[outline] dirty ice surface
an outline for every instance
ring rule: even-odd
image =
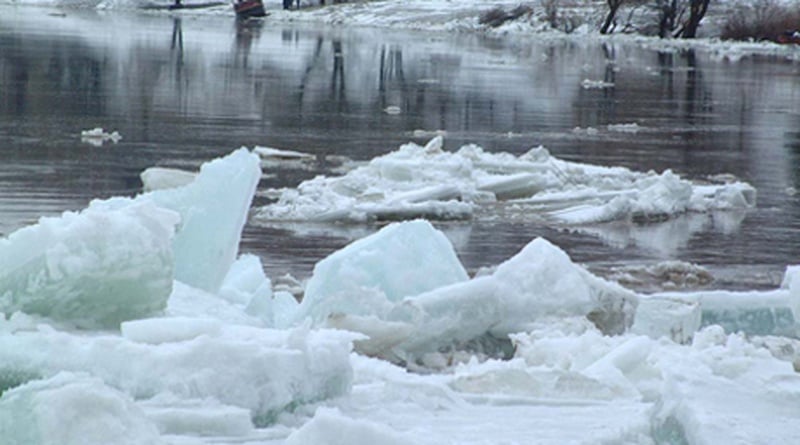
[[[788,266],[781,287],[770,291],[638,294],[590,273],[546,239],[534,239],[507,260],[470,278],[444,235],[423,219],[393,223],[319,261],[300,304],[289,290],[265,276],[259,257],[238,252],[239,237],[261,174],[259,155],[241,148],[189,175],[166,171],[140,196],[96,201],[84,210],[47,218],[0,241],[0,438],[7,445],[206,444],[461,444],[516,443],[561,444],[771,444],[800,442],[800,334],[800,266]],[[753,189],[743,184],[694,185],[674,176],[562,163],[540,149],[522,158],[484,154],[474,146],[448,155],[435,145],[407,147],[363,168],[387,172],[389,183],[417,178],[403,156],[430,156],[432,169],[447,174],[459,200],[482,194],[470,207],[504,194],[555,194],[555,183],[598,208],[617,198],[645,208],[648,196],[668,196],[674,202],[658,211],[697,211],[717,205],[749,205]],[[379,197],[407,193],[377,183],[369,184]],[[578,181],[569,184],[550,170],[554,164]],[[587,169],[607,180],[586,182]],[[621,180],[631,189],[627,194],[617,189]],[[681,193],[656,195],[673,187]],[[318,181],[335,188],[328,178]]]

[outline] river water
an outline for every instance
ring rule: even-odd
[[[611,276],[617,268],[642,266],[669,260],[692,262],[707,268],[716,279],[709,287],[748,289],[777,286],[786,265],[800,263],[800,119],[800,64],[757,55],[732,61],[699,51],[660,51],[625,42],[541,41],[400,31],[307,27],[257,22],[238,23],[231,17],[57,10],[0,6],[0,234],[5,235],[43,216],[82,208],[93,198],[136,194],[142,186],[137,174],[149,166],[192,168],[241,146],[266,146],[314,153],[318,161],[304,168],[267,168],[259,189],[294,185],[317,174],[329,174],[345,158],[361,162],[393,150],[407,141],[423,143],[437,131],[446,131],[446,149],[476,142],[487,150],[520,153],[544,144],[555,156],[574,161],[657,171],[669,169],[692,180],[726,172],[749,182],[758,189],[758,205],[753,211],[684,216],[656,224],[616,223],[575,228],[545,227],[540,222],[480,217],[473,221],[441,224],[469,270],[502,262],[536,236],[545,236],[595,272]],[[247,226],[241,249],[261,256],[269,276],[308,277],[315,262],[354,239],[378,229],[375,225],[318,226],[294,225]],[[119,131],[124,139],[97,146],[81,139],[80,131],[96,127]],[[581,88],[585,80],[613,82],[614,88]],[[612,131],[607,125],[637,123],[636,132]],[[399,108],[400,114],[383,112],[389,106]]]

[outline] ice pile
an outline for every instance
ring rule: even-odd
[[[86,210],[43,220],[0,241],[0,433],[10,445],[272,443],[366,444],[521,443],[535,436],[538,443],[702,444],[711,443],[793,443],[800,440],[798,401],[800,397],[799,353],[774,356],[747,335],[768,335],[759,341],[783,352],[792,349],[800,306],[800,266],[788,268],[781,289],[764,292],[701,292],[640,295],[589,273],[558,247],[539,237],[497,267],[469,277],[447,238],[424,219],[393,223],[318,262],[299,305],[290,293],[274,289],[258,257],[238,254],[238,243],[261,172],[259,156],[242,149],[204,165],[191,181],[128,198],[94,201]],[[563,163],[538,150],[524,156],[486,155],[474,146],[449,155],[434,145],[400,149],[442,159],[448,185],[482,199],[515,196],[560,180],[552,165],[583,181],[583,191],[619,182],[621,177],[658,184],[667,176]],[[436,169],[416,171],[419,160],[404,164],[390,155],[374,166],[397,180],[436,175]],[[675,187],[694,194],[698,188],[673,177]],[[719,194],[726,197],[731,189],[721,186]]]
[[[237,258],[239,241],[261,173],[259,157],[242,148],[225,157],[204,164],[194,179],[187,185],[145,193],[134,198],[117,198],[92,202],[87,209],[40,220],[38,224],[19,230],[0,242],[0,395],[0,423],[4,444],[53,444],[160,443],[159,434],[174,432],[191,435],[248,433],[272,422],[283,410],[349,392],[353,372],[349,360],[352,342],[361,335],[341,331],[309,330],[306,325],[279,331],[265,328],[275,324],[271,310],[286,306],[285,295],[274,295],[258,258],[246,255]]]
[[[752,207],[755,202],[756,190],[746,183],[696,184],[681,178],[669,171],[641,173],[618,167],[605,167],[558,160],[540,146],[520,156],[503,153],[488,153],[476,145],[463,146],[456,152],[443,151],[443,137],[437,136],[424,146],[409,143],[388,154],[375,158],[339,177],[317,177],[302,183],[295,189],[282,189],[277,202],[261,207],[256,216],[257,220],[336,221],[392,220],[419,217],[431,219],[471,218],[481,204],[504,202],[520,213],[533,214],[558,224],[583,224],[622,219],[661,220],[683,213]]]
[[[375,234],[355,242],[318,263],[306,288],[306,295],[293,317],[297,324],[307,317],[317,326],[342,328],[366,334],[370,340],[357,342],[357,348],[369,354],[405,362],[420,361],[426,354],[468,343],[487,336],[502,340],[512,333],[526,330],[531,324],[548,317],[573,316],[588,316],[606,333],[620,333],[630,326],[636,306],[636,295],[619,286],[596,277],[572,262],[562,250],[543,239],[536,239],[515,256],[500,265],[490,274],[469,279],[447,239],[425,220],[391,224]]]

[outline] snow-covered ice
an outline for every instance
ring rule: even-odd
[[[756,190],[747,183],[737,181],[715,184],[693,183],[669,171],[640,173],[621,167],[607,167],[564,161],[553,156],[543,147],[534,148],[520,156],[504,153],[490,153],[475,145],[464,146],[454,152],[444,150],[442,136],[436,136],[424,146],[411,143],[402,146],[397,150],[375,158],[341,176],[318,176],[293,188],[282,190],[277,201],[258,209],[256,219],[262,221],[311,221],[316,222],[409,219],[415,217],[434,219],[459,219],[474,217],[482,205],[504,203],[517,212],[539,217],[555,224],[586,224],[623,219],[665,219],[684,213],[751,208],[755,205]]]

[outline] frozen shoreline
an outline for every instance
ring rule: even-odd
[[[599,24],[606,13],[606,2],[578,0],[559,7],[560,14],[573,18],[579,25],[568,33],[551,27],[545,14],[545,7],[541,1],[523,2],[512,0],[498,0],[489,4],[478,0],[453,1],[449,0],[396,0],[356,1],[320,6],[315,2],[304,0],[298,10],[283,10],[278,1],[264,3],[269,15],[262,20],[266,23],[294,23],[306,25],[323,25],[335,27],[367,27],[410,30],[438,33],[471,33],[515,40],[522,44],[527,39],[581,42],[589,38],[593,41],[634,43],[643,47],[663,51],[680,51],[692,49],[707,52],[723,60],[735,61],[750,55],[764,55],[800,61],[800,45],[781,45],[770,42],[724,41],[717,38],[722,21],[740,4],[727,0],[713,3],[699,29],[699,37],[694,39],[660,38],[634,33],[619,32],[603,35],[599,33]],[[85,9],[101,11],[105,13],[137,11],[148,14],[181,17],[196,17],[233,16],[233,10],[227,5],[172,11],[152,9],[155,4],[164,8],[173,2],[164,0],[0,0],[0,7],[7,5],[38,6],[56,9],[68,17],[70,9]],[[480,24],[480,16],[495,7],[508,11],[522,4],[532,8],[532,13],[495,27]],[[654,19],[645,14],[634,20],[637,27],[643,26]],[[618,17],[628,13],[624,6]]]

